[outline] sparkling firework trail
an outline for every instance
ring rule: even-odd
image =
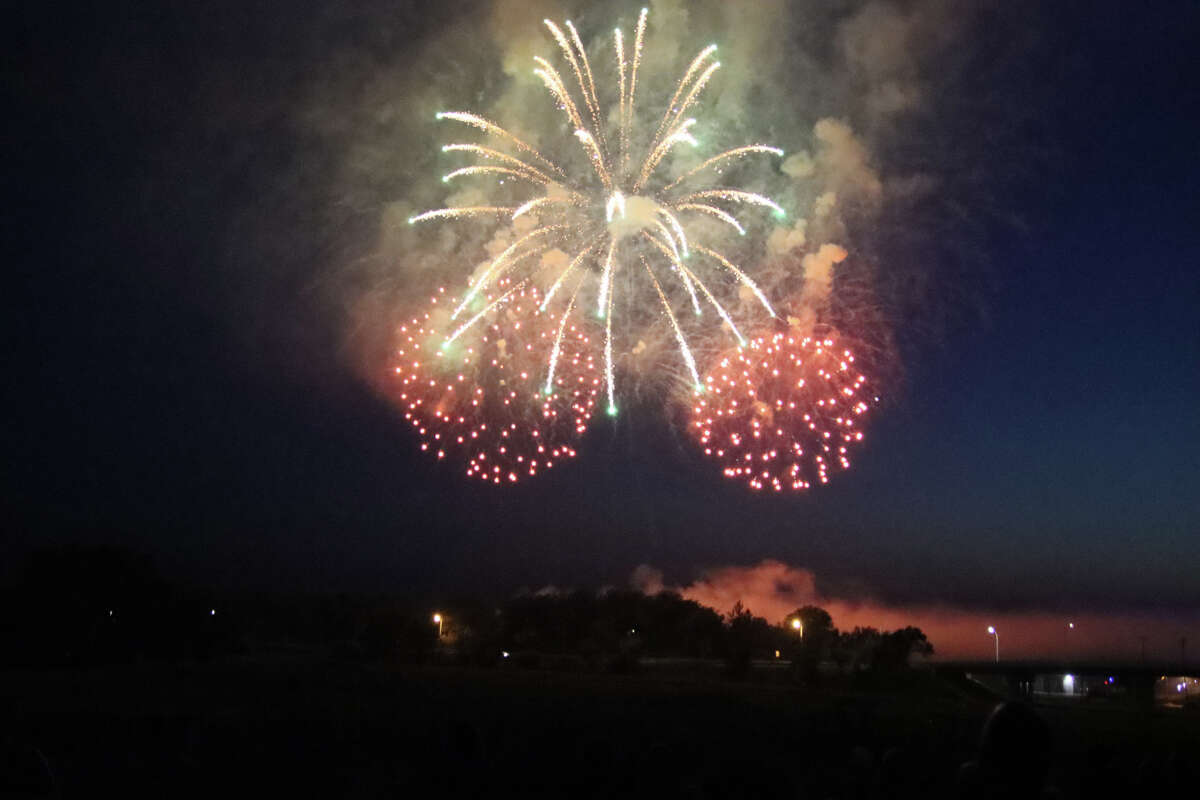
[[[571,85],[552,62],[536,56],[534,70],[564,118],[589,168],[571,170],[492,121],[466,111],[439,112],[437,119],[465,124],[487,135],[496,146],[474,143],[447,144],[442,152],[483,160],[449,171],[442,181],[499,180],[518,192],[535,192],[509,204],[437,209],[412,216],[409,221],[460,220],[489,223],[532,219],[534,223],[482,268],[451,313],[452,329],[440,332],[444,348],[457,342],[473,328],[493,318],[514,297],[525,298],[534,287],[549,286],[536,309],[545,315],[558,311],[559,331],[583,330],[586,318],[580,310],[594,298],[596,315],[604,320],[603,359],[609,414],[617,413],[613,336],[629,334],[639,314],[622,315],[622,327],[613,327],[614,294],[636,290],[637,281],[648,279],[662,305],[682,359],[697,386],[701,386],[692,352],[675,307],[685,294],[695,316],[702,317],[701,294],[716,311],[717,322],[741,344],[746,341],[717,294],[738,282],[751,290],[770,316],[775,314],[767,298],[745,272],[688,224],[708,216],[743,236],[747,231],[734,213],[741,206],[765,208],[782,217],[785,209],[763,195],[728,186],[692,186],[699,178],[717,176],[726,165],[751,155],[783,156],[780,148],[759,144],[739,146],[713,156],[676,178],[658,177],[658,168],[679,146],[699,146],[692,130],[697,120],[687,116],[718,69],[715,44],[704,48],[688,65],[649,140],[636,134],[639,115],[636,102],[647,17],[645,8],[638,17],[630,58],[621,29],[613,31],[618,94],[612,103],[616,113],[610,130],[584,43],[572,22],[543,21],[575,80]],[[563,336],[551,334],[538,371],[549,388],[557,379]],[[541,275],[546,263],[564,263],[544,256],[555,250],[566,254],[566,268],[551,276]],[[645,279],[637,269],[619,281],[625,264],[645,263]],[[651,263],[669,268],[670,282],[663,286]],[[558,289],[577,272],[581,275],[570,296]],[[645,146],[641,162],[633,162],[633,150]]]
[[[866,399],[866,377],[856,369],[852,352],[838,347],[833,338],[799,338],[787,332],[755,339],[743,349],[720,360],[703,381],[707,391],[694,395],[689,429],[707,454],[722,464],[725,476],[746,482],[752,489],[805,490],[815,482],[828,483],[830,470],[850,468],[849,451],[863,441],[863,417],[877,398]]]

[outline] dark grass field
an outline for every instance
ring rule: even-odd
[[[627,675],[367,663],[296,654],[177,664],[152,663],[74,670],[0,673],[0,716],[10,749],[37,748],[49,762],[62,797],[535,797],[954,797],[958,767],[971,757],[994,697],[925,675],[885,688],[795,687],[781,670],[755,670],[743,682],[663,668]],[[1200,717],[1175,711],[1140,712],[1114,705],[1039,705],[1038,711],[1053,729],[1052,781],[1064,797],[1093,796],[1098,777],[1109,789],[1138,786],[1170,766],[1170,755],[1198,755]]]

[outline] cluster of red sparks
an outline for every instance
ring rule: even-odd
[[[854,366],[854,355],[847,349],[839,349],[832,338],[801,338],[785,332],[749,341],[745,347],[721,359],[705,378],[704,391],[695,394],[689,428],[707,455],[719,460],[727,477],[743,480],[753,489],[805,490],[815,482],[828,483],[830,469],[850,467],[849,450],[862,441],[861,418],[870,405],[862,396],[866,379]]]
[[[444,337],[432,320],[439,311],[439,296],[434,296],[429,310],[399,327],[394,373],[395,389],[406,419],[421,438],[421,448],[439,458],[465,461],[465,475],[496,484],[514,483],[577,455],[572,443],[584,432],[593,413],[602,378],[595,365],[589,337],[570,323],[563,329],[557,368],[551,387],[545,385],[545,354],[558,334],[560,318],[540,310],[538,292],[532,289],[513,292],[511,299],[471,341],[443,348]]]
[[[444,335],[445,293],[435,296],[425,312],[400,326],[394,364],[394,390],[406,419],[421,439],[420,448],[439,459],[461,462],[467,476],[496,484],[514,483],[576,456],[575,444],[588,427],[604,385],[603,371],[597,367],[598,344],[584,328],[544,310],[537,289],[515,289],[474,336],[447,347]],[[706,455],[718,460],[725,476],[743,481],[752,489],[801,490],[827,483],[833,470],[850,468],[849,451],[863,441],[863,416],[876,398],[866,396],[867,378],[856,368],[854,355],[829,336],[817,338],[782,332],[745,341],[743,346],[719,358],[692,399],[688,428]],[[553,378],[547,383],[546,351],[557,353]]]
[[[597,345],[584,329],[543,311],[537,289],[522,289],[468,342],[446,348],[437,318],[444,295],[435,296],[426,312],[399,327],[394,371],[395,391],[406,419],[421,439],[421,451],[463,463],[466,475],[496,484],[514,483],[577,456],[574,444],[587,429],[603,387],[603,373],[597,366]],[[854,355],[830,337],[812,338],[783,332],[746,341],[744,346],[720,358],[704,379],[704,389],[693,394],[689,430],[707,455],[719,461],[726,476],[743,481],[753,489],[802,490],[828,482],[831,471],[850,468],[849,451],[863,441],[862,420],[874,398],[865,397],[866,377],[856,368]],[[557,340],[557,361],[552,381],[547,386],[545,353]]]

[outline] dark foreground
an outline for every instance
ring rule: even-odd
[[[963,787],[960,766],[974,757],[982,728],[997,700],[976,689],[924,675],[880,687],[795,687],[776,671],[756,671],[745,681],[658,671],[620,676],[525,670],[403,666],[282,655],[195,664],[155,664],[0,674],[0,713],[10,792],[16,790],[23,766],[42,755],[54,778],[53,794],[33,796],[373,798],[410,797],[686,797],[825,798],[981,796]],[[1036,705],[1053,738],[1046,757],[1057,796],[1193,797],[1200,715],[1176,711],[1145,711],[1104,704]],[[45,789],[32,777],[24,788],[31,793]]]

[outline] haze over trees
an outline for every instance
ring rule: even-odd
[[[426,602],[395,596],[339,593],[224,593],[179,585],[165,578],[148,558],[118,548],[51,548],[34,554],[4,593],[0,627],[8,644],[5,664],[84,664],[150,659],[191,659],[277,647],[319,647],[338,657],[422,661],[434,658],[484,666],[508,664],[626,672],[648,659],[721,660],[729,676],[745,676],[756,661],[788,663],[798,679],[813,681],[829,670],[851,674],[900,671],[934,651],[918,627],[885,632],[866,627],[840,633],[826,610],[808,605],[775,622],[756,616],[739,601],[726,615],[667,590],[653,595],[624,590],[525,593],[498,603],[470,599],[441,607],[437,625]]]

